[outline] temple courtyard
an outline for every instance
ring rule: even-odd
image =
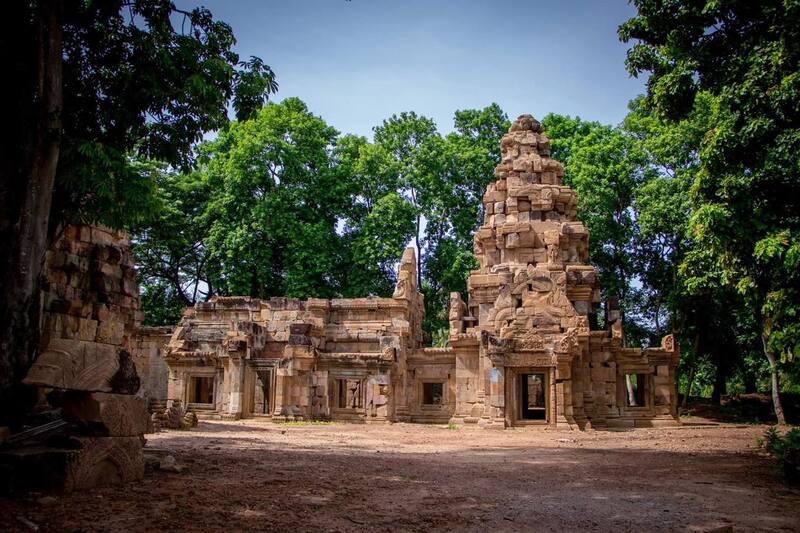
[[[376,425],[304,423],[276,424],[265,420],[249,419],[236,421],[204,420],[191,431],[169,430],[148,436],[145,452],[149,466],[144,481],[57,496],[32,495],[26,499],[0,501],[3,530],[76,531],[262,530],[321,531],[387,530],[514,531],[654,531],[791,531],[800,528],[800,491],[783,486],[772,462],[755,443],[767,426],[705,425],[619,431],[552,431],[537,427],[502,430],[408,424]]]

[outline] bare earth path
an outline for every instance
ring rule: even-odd
[[[235,422],[204,421],[192,432],[171,431],[149,436],[148,447],[158,454],[170,453],[187,468],[183,473],[150,472],[143,483],[66,496],[43,505],[34,499],[0,501],[0,530],[27,530],[20,516],[38,525],[41,531],[219,531],[262,530],[316,531],[392,530],[523,531],[623,531],[712,530],[732,525],[733,531],[800,531],[800,491],[787,489],[779,482],[771,462],[756,449],[755,441],[765,426],[637,430],[628,432],[459,429],[400,424],[388,426],[328,425],[287,426],[249,420]]]

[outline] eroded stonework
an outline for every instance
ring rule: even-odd
[[[676,422],[675,370],[679,357],[671,336],[665,338],[660,348],[641,349],[623,347],[618,310],[611,309],[607,316],[608,330],[591,330],[600,297],[596,268],[588,264],[588,230],[576,218],[577,200],[575,192],[563,184],[563,166],[550,157],[550,142],[533,116],[519,116],[501,142],[501,162],[495,169],[496,181],[489,185],[483,198],[484,222],[475,234],[474,251],[481,268],[471,273],[468,282],[469,304],[465,305],[455,293],[451,299],[450,341],[456,356],[455,374],[457,395],[454,421],[495,423],[507,426],[533,423],[605,426],[647,425]]]
[[[6,445],[0,449],[0,493],[50,489],[69,491],[103,485],[119,484],[143,478],[143,436],[149,429],[149,416],[146,401],[140,391],[140,380],[131,350],[131,341],[140,319],[139,294],[129,241],[124,233],[101,227],[72,225],[67,227],[54,241],[46,255],[41,303],[41,351],[23,382],[36,388],[40,399],[30,419],[30,426],[9,437]]]
[[[483,198],[485,219],[475,236],[474,252],[481,266],[469,276],[467,303],[456,293],[451,294],[449,348],[423,348],[422,336],[423,299],[418,290],[414,249],[405,250],[392,298],[309,300],[218,297],[187,310],[164,349],[169,371],[167,401],[226,417],[267,416],[276,420],[325,419],[371,422],[399,421],[472,423],[498,427],[532,424],[555,426],[633,426],[676,423],[675,369],[680,356],[670,335],[659,348],[624,348],[618,310],[611,309],[606,316],[607,329],[592,330],[600,296],[596,269],[588,263],[588,230],[576,218],[576,192],[563,184],[563,166],[549,157],[549,141],[534,118],[526,114],[518,118],[501,141],[502,160]]]

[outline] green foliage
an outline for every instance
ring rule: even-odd
[[[159,280],[153,282],[143,283],[141,293],[141,309],[144,315],[143,325],[148,326],[173,325],[178,323],[186,306],[183,300],[171,285]]]
[[[342,277],[335,267],[340,264],[340,238],[336,231],[337,217],[350,204],[348,184],[338,179],[332,165],[332,153],[337,132],[320,118],[313,115],[299,99],[292,98],[263,107],[251,120],[234,123],[215,140],[203,147],[201,171],[207,175],[208,185],[215,191],[203,216],[208,222],[208,235],[205,241],[214,262],[219,265],[219,271],[213,281],[220,292],[265,297],[283,295],[292,297],[333,296]]]
[[[416,211],[411,203],[400,195],[399,188],[399,163],[384,146],[370,143],[363,137],[347,135],[338,140],[335,151],[336,155],[337,173],[340,179],[351,183],[352,204],[343,216],[345,245],[350,251],[349,265],[342,288],[342,295],[352,297],[373,294],[385,296],[391,294],[395,280],[395,265],[414,231],[414,222]]]
[[[98,222],[116,227],[137,226],[158,212],[158,205],[153,200],[158,173],[153,160],[187,170],[191,164],[193,147],[205,132],[225,128],[228,123],[227,105],[232,102],[239,118],[244,118],[262,106],[267,96],[277,88],[273,72],[257,57],[243,63],[232,50],[235,40],[232,29],[203,8],[183,11],[167,0],[114,1],[106,2],[67,2],[64,7],[63,59],[63,128],[54,199],[52,225],[64,220]]]
[[[800,298],[800,275],[796,266],[800,239],[800,164],[800,109],[796,105],[800,93],[800,6],[797,2],[732,0],[724,2],[676,2],[635,0],[639,15],[623,24],[619,30],[622,41],[637,41],[628,53],[627,66],[633,75],[649,71],[647,104],[661,116],[675,120],[684,118],[695,109],[703,91],[716,99],[713,126],[702,138],[699,150],[700,167],[692,187],[693,213],[689,222],[694,236],[720,272],[721,281],[747,297],[764,341],[764,353],[772,362],[776,353],[791,361],[800,348],[798,305]]]
[[[133,250],[140,282],[143,289],[142,305],[147,325],[174,324],[174,317],[180,317],[180,308],[193,305],[198,301],[207,299],[214,289],[209,274],[215,270],[215,265],[210,259],[208,250],[204,242],[209,229],[206,211],[212,193],[205,175],[201,172],[178,173],[163,171],[157,179],[156,214],[145,224],[138,226],[133,239]]]
[[[248,294],[254,296],[326,297],[389,296],[394,288],[396,264],[411,239],[419,250],[419,269],[428,315],[423,327],[430,333],[447,327],[447,300],[450,291],[466,292],[467,273],[478,266],[472,252],[472,236],[481,219],[481,198],[499,158],[499,140],[509,126],[507,118],[496,104],[480,110],[456,111],[454,132],[442,137],[431,120],[409,112],[393,116],[375,128],[375,143],[353,135],[341,136],[294,97],[277,104],[267,104],[250,119],[236,122],[220,132],[216,139],[198,146],[196,172],[158,172],[157,216],[151,223],[139,225],[135,237],[137,260],[148,295],[144,305],[153,323],[173,317],[176,301],[188,306],[213,294]]]
[[[449,292],[466,293],[466,281],[469,271],[478,266],[471,251],[473,234],[481,220],[482,195],[488,183],[493,180],[493,170],[499,160],[499,140],[509,127],[508,118],[495,103],[483,109],[457,111],[454,118],[455,132],[442,137],[430,119],[411,113],[394,115],[375,130],[375,142],[395,157],[399,171],[399,193],[415,208],[413,239],[419,253],[418,259],[422,290],[425,294],[426,314],[424,329],[430,333],[447,326],[446,311]]]
[[[782,436],[776,427],[774,426],[769,428],[765,431],[763,439],[759,439],[759,445],[775,457],[782,467],[787,483],[797,483],[800,479],[800,428],[791,428]]]
[[[434,330],[431,335],[432,339],[430,344],[434,347],[447,347],[449,342],[449,328],[439,328],[441,329]]]

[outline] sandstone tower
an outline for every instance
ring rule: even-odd
[[[474,237],[474,251],[481,268],[471,273],[468,283],[469,303],[464,305],[457,293],[451,296],[450,337],[457,355],[456,372],[460,394],[455,420],[483,419],[508,425],[524,423],[564,423],[584,425],[588,417],[602,425],[622,414],[621,405],[662,415],[671,422],[674,412],[673,372],[677,359],[670,336],[661,350],[622,349],[618,311],[608,313],[609,331],[590,331],[600,298],[596,268],[588,264],[588,230],[577,218],[577,193],[563,184],[563,165],[550,157],[550,143],[539,122],[529,115],[521,115],[501,141],[501,163],[495,168],[496,181],[489,185],[483,199],[485,220]],[[617,382],[626,382],[628,390],[618,390]],[[468,356],[479,347],[480,358]],[[469,387],[474,379],[478,386]]]

